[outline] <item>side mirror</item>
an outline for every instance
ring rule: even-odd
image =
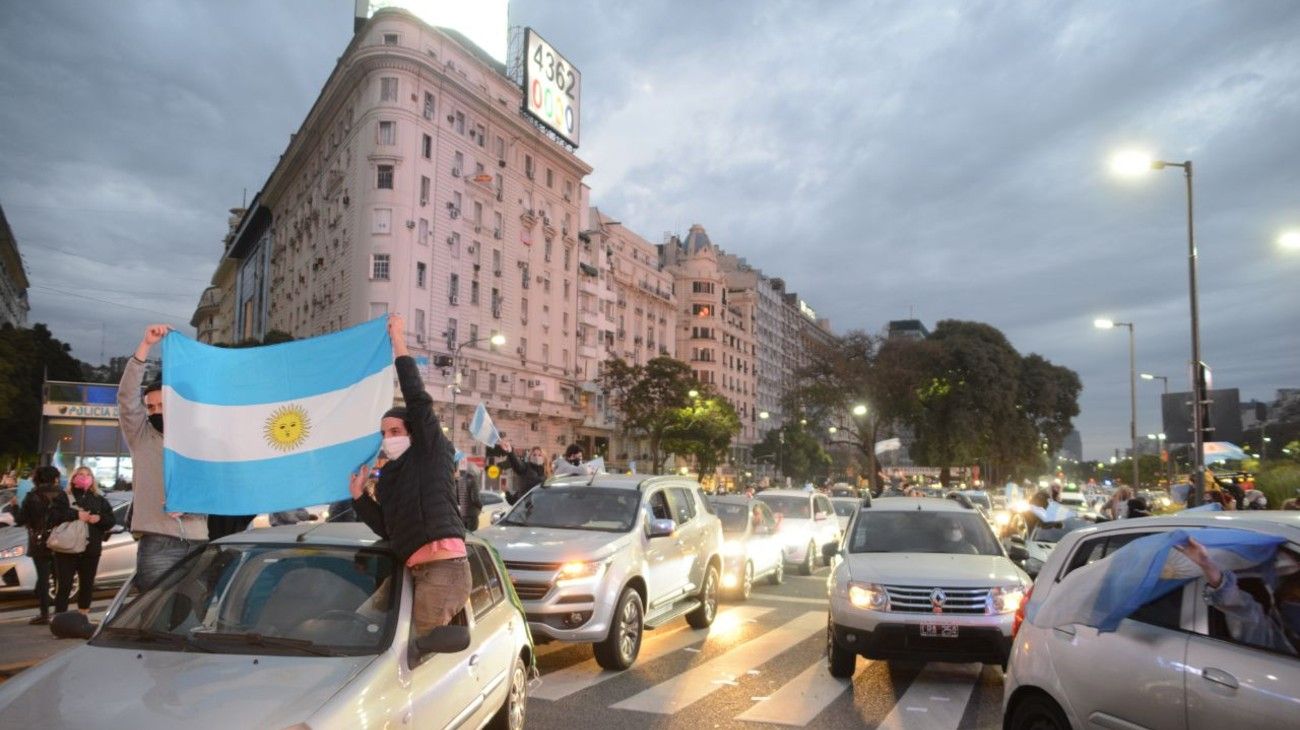
[[[1022,544],[1013,544],[1007,549],[1008,557],[1014,562],[1019,563],[1025,561],[1030,557],[1027,548]]]
[[[501,521],[505,517],[506,513],[505,511],[493,513],[490,519],[491,524],[495,524]]]
[[[94,627],[86,616],[78,611],[69,611],[55,614],[50,621],[50,631],[56,637],[62,639],[90,639],[94,632]]]
[[[652,519],[649,523],[649,532],[648,536],[651,538],[670,537],[675,533],[676,523],[670,519]]]
[[[436,653],[442,654],[457,653],[469,648],[470,643],[470,632],[468,626],[454,625],[443,625],[435,628],[425,635],[417,638],[414,643],[421,657]]]
[[[830,544],[826,544],[822,546],[822,553],[824,558],[828,562],[840,553],[840,546],[836,543],[832,543]]]

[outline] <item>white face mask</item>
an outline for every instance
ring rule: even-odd
[[[388,458],[394,460],[400,457],[410,446],[410,440],[409,436],[395,436],[382,439],[383,451]]]

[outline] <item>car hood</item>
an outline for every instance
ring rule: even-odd
[[[8,527],[0,528],[0,550],[6,550],[14,547],[21,546],[26,547],[28,542],[28,534],[25,527],[17,526],[10,526]]]
[[[1030,582],[1028,578],[1014,563],[1004,556],[995,556],[917,553],[858,553],[847,556],[851,580],[891,585],[959,587],[982,587]]]
[[[64,652],[0,685],[0,713],[12,727],[41,727],[49,730],[83,728],[89,725],[137,729],[184,727],[188,729],[248,727],[282,728],[304,721],[364,668],[375,657],[300,657],[163,652],[84,645]]]
[[[601,559],[616,551],[627,538],[629,533],[619,533],[579,530],[498,525],[475,533],[491,543],[506,561],[545,562],[563,562],[576,559]]]

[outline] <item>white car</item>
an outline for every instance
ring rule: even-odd
[[[1300,556],[1300,512],[1247,511],[1220,513],[1188,513],[1103,523],[1070,533],[1062,539],[1039,574],[1025,608],[1019,615],[1009,670],[1004,679],[1004,730],[1056,730],[1094,728],[1161,728],[1195,730],[1242,728],[1295,727],[1300,714],[1300,658],[1253,646],[1232,638],[1222,614],[1203,600],[1204,580],[1195,580],[1142,607],[1110,633],[1080,624],[1048,625],[1044,617],[1053,613],[1053,598],[1076,569],[1105,558],[1133,540],[1159,532],[1185,528],[1233,528],[1286,538],[1284,550]],[[1244,591],[1262,597],[1269,595],[1260,580],[1242,577],[1239,582]]]
[[[1062,522],[1037,524],[1027,536],[1013,535],[1010,539],[1011,545],[1023,547],[1026,552],[1026,557],[1020,564],[1031,577],[1036,577],[1061,539],[1070,532],[1095,524],[1095,519],[1079,517],[1071,517]]]
[[[723,568],[722,587],[740,600],[748,600],[755,580],[765,578],[773,585],[780,585],[784,579],[784,558],[782,546],[777,534],[777,521],[765,503],[742,496],[711,497],[710,502],[722,525],[723,535]]]
[[[838,522],[841,534],[846,534],[852,517],[864,503],[870,505],[870,496],[864,499],[860,499],[848,497],[832,497],[830,500]]]
[[[511,506],[499,491],[483,490],[480,494],[480,499],[482,506],[478,522],[477,529],[481,530],[495,523],[511,510]]]
[[[839,544],[842,533],[829,497],[816,492],[793,489],[770,489],[757,494],[755,498],[765,503],[777,517],[778,523],[777,533],[781,539],[787,564],[796,565],[802,575],[811,575],[825,546]]]
[[[829,670],[834,677],[852,677],[857,657],[1004,664],[1010,649],[1014,615],[1031,581],[1008,557],[985,519],[976,510],[949,499],[921,498],[882,498],[857,513],[842,546],[827,551],[838,556],[827,583],[830,600],[827,637]]]
[[[126,524],[132,492],[106,492],[105,496],[114,511],[115,523],[103,545],[96,576],[96,588],[112,588],[122,585],[134,574],[136,563],[136,544]],[[34,589],[36,576],[35,566],[28,553],[28,535],[25,526],[0,528],[0,597],[31,596]],[[79,577],[74,575],[69,599],[75,599],[79,586]],[[50,579],[49,594],[52,601],[55,594],[54,580]]]
[[[0,713],[7,726],[52,728],[115,726],[135,728],[309,728],[480,727],[489,722],[515,730],[523,727],[532,649],[525,621],[489,547],[473,536],[466,540],[472,583],[469,601],[452,623],[417,637],[412,629],[412,587],[409,572],[363,523],[308,523],[235,534],[210,543],[167,572],[156,587],[137,595],[122,589],[90,641],[55,656],[0,685]]]

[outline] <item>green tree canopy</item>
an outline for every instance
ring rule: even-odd
[[[38,447],[43,380],[81,381],[82,365],[71,354],[71,346],[55,338],[45,324],[37,323],[30,328],[22,329],[6,325],[0,329],[0,453],[12,458],[35,453]]]
[[[797,422],[787,422],[779,429],[772,429],[765,434],[763,440],[753,447],[754,459],[771,461],[779,473],[790,476],[800,483],[828,475],[832,459],[821,442]]]
[[[667,356],[661,356],[648,361],[644,366],[632,364],[618,357],[603,362],[597,382],[609,399],[612,406],[620,414],[623,427],[627,433],[640,435],[648,440],[652,463],[652,473],[660,473],[664,458],[663,441],[666,430],[681,423],[679,411],[691,405],[690,392],[700,388],[687,364]]]
[[[698,474],[701,479],[712,473],[725,456],[733,438],[741,430],[741,423],[737,413],[729,401],[706,386],[699,386],[697,397],[688,405],[674,410],[672,420],[664,430],[662,446],[666,452],[695,458]]]

